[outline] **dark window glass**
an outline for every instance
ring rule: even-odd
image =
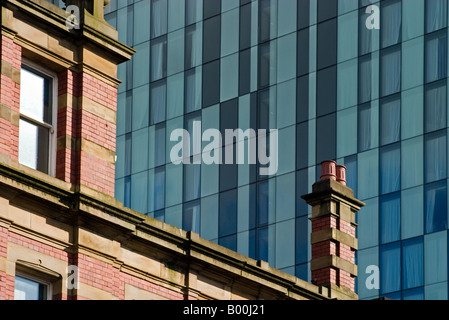
[[[270,98],[269,89],[260,92],[259,94],[259,98],[258,119],[258,129],[266,129],[266,130],[270,129],[269,123],[270,107]]]
[[[396,292],[401,289],[401,252],[400,243],[396,242],[388,245],[380,246],[380,288],[381,294]]]
[[[368,29],[366,26],[366,20],[369,16],[366,12],[366,8],[364,8],[359,10],[359,44],[359,55],[364,55],[372,51],[372,42],[373,30]]]
[[[367,102],[371,100],[372,92],[371,94],[372,86],[372,77],[371,54],[363,56],[359,60],[359,77],[358,84],[359,82],[358,97],[359,103],[363,103]]]
[[[425,88],[425,131],[430,132],[442,129],[446,127],[447,119],[447,95],[446,80],[428,85]]]
[[[166,103],[167,99],[166,92],[166,80],[161,80],[163,81],[156,82],[151,85],[151,108],[150,123],[153,124],[159,123],[166,120]]]
[[[307,27],[309,26],[310,16],[310,0],[300,0],[297,7],[298,13],[298,29],[302,29]]]
[[[221,28],[221,16],[217,16],[203,21],[203,62],[206,63],[214,60],[220,57],[221,32],[220,34]]]
[[[425,154],[424,152],[425,160],[425,183],[441,180],[446,178],[447,172],[447,154],[447,145],[446,130],[442,130],[434,133],[428,134],[425,137]]]
[[[270,43],[266,43],[264,44],[259,46],[259,70],[258,68],[259,76],[258,74],[259,82],[259,88],[267,87],[270,83],[270,70],[271,58]]]
[[[321,0],[319,1],[318,2],[318,22],[324,21],[334,17],[337,15],[338,5],[338,1],[332,0]]]
[[[200,198],[201,194],[201,165],[197,164],[191,164],[187,165],[184,165],[184,201],[188,201]]]
[[[380,139],[381,145],[384,145],[399,141],[400,140],[401,124],[401,101],[399,96],[395,96],[386,100],[382,100],[380,110]]]
[[[446,180],[433,183],[425,186],[425,218],[425,233],[431,233],[441,231],[447,229],[447,185]]]
[[[425,53],[425,69],[426,69],[425,73],[426,83],[442,79],[447,77],[447,31],[445,30],[426,36]]]
[[[357,176],[358,178],[357,172],[358,168],[357,163],[357,155],[353,155],[353,156],[346,157],[344,160],[344,165],[346,166],[347,170],[346,178],[347,182],[347,186],[353,190],[354,192],[354,196],[357,197]]]
[[[263,42],[269,40],[270,38],[271,15],[271,0],[259,0],[259,42]]]
[[[400,46],[397,46],[387,50],[383,50],[381,54],[381,96],[385,96],[399,92],[401,89],[401,53]]]
[[[228,236],[219,238],[218,245],[219,243],[219,245],[234,251],[237,251],[237,236],[236,234]]]
[[[383,194],[394,192],[400,190],[400,184],[401,180],[400,175],[401,169],[401,159],[400,144],[394,144],[386,147],[381,148],[380,153],[380,193]]]
[[[251,16],[251,4],[247,4],[249,5],[245,5],[240,8],[240,50],[246,49],[250,47],[251,45],[251,27],[252,23]]]
[[[308,120],[309,116],[309,76],[305,76],[298,78],[297,85],[297,122],[303,122]]]
[[[447,0],[425,0],[426,22],[426,32],[429,33],[438,30],[447,26]]]
[[[220,97],[220,61],[215,61],[210,63],[203,65],[203,88],[202,92],[203,100],[203,107],[207,107],[219,103]]]
[[[239,95],[244,95],[250,92],[251,78],[251,50],[249,49],[240,52],[239,63]]]
[[[183,206],[183,229],[186,231],[192,231],[198,233],[200,232],[200,223],[201,211],[200,202],[198,201],[192,201],[194,202],[185,203]]]
[[[380,197],[380,205],[379,203],[380,211],[380,242],[384,244],[400,240],[400,192]]]
[[[309,73],[309,28],[308,28],[298,32],[297,51],[298,55],[297,56],[297,65],[298,71],[297,69],[298,76],[302,76]]]
[[[186,27],[185,54],[185,69],[189,69],[193,67],[198,66],[201,62],[201,40],[200,35],[198,29],[196,25],[193,25]]]
[[[167,4],[167,0],[152,0],[151,5],[151,38],[155,38],[167,33],[167,12],[168,8]],[[131,21],[133,20],[128,20]]]
[[[165,166],[163,166],[156,169],[155,168],[154,179],[154,209],[157,210],[163,209],[165,206]]]
[[[260,226],[265,225],[268,223],[269,201],[269,188],[268,181],[264,181],[258,184],[258,185],[257,218],[257,225]]]
[[[370,104],[367,104],[359,106],[358,111],[358,151],[361,152],[371,149],[373,141],[372,140],[372,110]]]
[[[381,1],[381,43],[383,48],[400,43],[402,38],[402,5],[400,0],[390,0],[386,1]]]
[[[296,141],[297,145],[296,147],[296,151],[297,157],[296,155],[297,163],[297,169],[307,168],[308,166],[308,153],[309,127],[308,122],[305,122],[298,125],[297,126],[297,133],[296,131],[297,136]]]
[[[219,228],[219,236],[221,237],[230,235],[236,233],[237,229],[237,190],[231,190],[226,192],[220,193]]]
[[[316,162],[320,163],[323,161],[336,158],[336,113],[327,116],[321,117],[317,119],[317,123],[316,134],[317,138],[316,143],[317,148],[316,153]]]
[[[165,133],[165,124],[160,124],[155,126],[155,146],[154,163],[155,167],[157,167],[165,164],[165,160],[166,152],[165,148],[166,144]]]
[[[165,36],[159,38],[152,41],[151,48],[151,81],[155,81],[167,77],[167,40]]]
[[[204,2],[203,0],[204,15],[204,19],[206,19],[215,15],[220,14],[221,10],[221,0],[205,0]]]
[[[257,260],[269,261],[268,260],[268,227],[264,227],[266,228],[261,228],[257,230]]]
[[[317,76],[317,86],[316,88],[317,92],[317,96],[316,100],[317,104],[317,117],[331,113],[336,111],[337,89],[336,82],[337,84],[337,68],[338,67],[334,66],[329,68],[318,71]]]
[[[322,69],[330,66],[336,64],[337,60],[337,19],[334,19],[318,24],[318,28],[317,59],[317,70]]]
[[[233,144],[227,148],[226,146],[222,149],[223,163],[220,167],[220,191],[223,191],[235,188],[237,187],[238,173],[238,166],[236,162],[236,152],[235,139]],[[224,103],[220,107],[220,129],[222,136],[223,142],[224,146],[226,142],[226,130],[230,129],[234,130],[238,128],[238,100],[234,99]],[[232,164],[226,164],[225,159],[226,155],[232,151],[233,155],[233,159]]]
[[[408,240],[402,242],[402,289],[409,289],[419,287],[424,285],[424,268],[423,245],[423,237],[420,237]]]
[[[308,213],[308,205],[305,200],[304,200],[300,197],[309,193],[308,186],[308,169],[304,169],[302,170],[297,171],[296,176],[296,189],[297,193],[296,200],[297,198],[296,205],[296,215],[297,217],[302,216],[306,216]],[[299,262],[297,261],[297,263],[301,263]]]

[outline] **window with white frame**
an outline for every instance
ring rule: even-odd
[[[24,64],[21,70],[20,105],[19,144],[19,162],[33,169],[52,175],[54,175],[55,142],[56,102],[56,76],[37,67],[30,64]]]

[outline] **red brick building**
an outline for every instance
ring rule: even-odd
[[[305,197],[313,207],[312,260],[312,275],[316,283],[311,284],[272,268],[265,261],[255,261],[200,238],[196,233],[183,231],[128,209],[114,199],[114,187],[117,89],[120,82],[117,78],[117,65],[132,58],[134,50],[118,42],[117,32],[105,22],[103,14],[105,0],[66,0],[67,5],[75,5],[80,9],[79,30],[68,24],[69,13],[43,0],[3,0],[1,4],[1,38],[0,47],[1,69],[0,94],[0,300],[29,298],[73,300],[92,299],[320,299],[356,299],[354,277],[358,274],[353,255],[357,248],[354,214],[363,204],[355,199],[351,190],[331,176],[315,184],[313,193]]]

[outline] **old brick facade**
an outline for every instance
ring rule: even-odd
[[[1,2],[1,23],[0,142],[0,300],[14,300],[15,278],[18,275],[41,279],[51,288],[50,298],[60,300],[106,299],[159,299],[182,300],[213,299],[355,299],[356,295],[345,290],[354,291],[353,272],[327,264],[312,272],[318,285],[311,284],[270,267],[266,262],[253,260],[200,238],[196,233],[183,231],[128,209],[113,198],[114,188],[117,92],[117,65],[131,58],[135,51],[118,42],[117,32],[103,20],[104,0],[85,1],[75,0],[66,3],[81,6],[81,30],[69,30],[66,25],[67,12],[43,0],[6,0]],[[54,156],[54,174],[49,175],[19,164],[20,72],[24,60],[36,64],[57,75],[56,122]],[[337,256],[354,264],[355,246],[346,241],[340,242],[336,237],[320,237],[320,241],[313,244],[313,259]],[[355,224],[340,217],[329,215],[313,221],[313,233],[334,229],[355,237]]]

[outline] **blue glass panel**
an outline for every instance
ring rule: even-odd
[[[382,244],[400,240],[400,193],[395,193],[390,195],[384,196],[380,198],[380,239]]]
[[[380,269],[381,287],[380,285],[381,294],[392,293],[401,290],[401,273],[400,275],[401,266],[400,243],[388,244],[390,245],[381,246],[380,251]]]
[[[380,150],[380,193],[383,194],[399,191],[400,187],[401,177],[400,179],[401,167],[401,159],[400,144],[396,144],[389,146],[385,147]]]
[[[446,180],[434,183],[425,186],[425,232],[430,233],[439,231],[447,229],[447,191]]]
[[[419,237],[402,242],[402,289],[408,289],[418,287],[424,285],[424,275],[423,242],[423,237]]]

